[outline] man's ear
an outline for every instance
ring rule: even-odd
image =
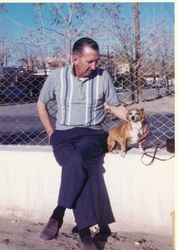
[[[79,56],[76,54],[72,54],[72,60],[75,65],[79,64],[78,63]]]

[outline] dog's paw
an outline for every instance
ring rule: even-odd
[[[142,155],[145,151],[142,146],[142,145],[139,144],[139,150]]]
[[[111,151],[111,153],[116,154],[120,153],[119,152],[119,150],[115,149]]]
[[[124,158],[126,154],[126,152],[121,151],[120,153],[121,157],[123,157]]]
[[[140,150],[141,155],[142,154],[146,151],[142,148]]]

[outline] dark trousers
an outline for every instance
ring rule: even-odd
[[[75,128],[63,131],[57,130],[51,135],[50,142],[53,147],[54,156],[62,168],[61,183],[59,193],[58,204],[64,207],[73,209],[75,220],[79,228],[80,229],[97,224],[103,225],[111,223],[115,221],[112,212],[103,176],[104,171],[103,164],[104,155],[107,150],[107,136],[103,130],[97,130],[86,128]]]

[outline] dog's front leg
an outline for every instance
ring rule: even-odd
[[[144,151],[142,143],[139,142],[138,145],[139,143],[139,147],[140,153],[144,153]]]
[[[114,140],[110,138],[110,137],[109,135],[107,140],[108,148],[108,152],[110,152],[114,149],[115,145],[115,141]]]
[[[127,141],[123,140],[125,141],[120,142],[121,148],[120,154],[122,158],[123,157],[124,158],[126,154],[126,149]]]

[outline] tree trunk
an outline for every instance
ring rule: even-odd
[[[139,13],[139,3],[134,3],[134,14],[135,32],[135,66],[136,64],[135,69],[136,82],[137,90],[137,101],[138,103],[142,102],[142,93],[141,78],[141,74],[140,70],[141,64],[141,49],[140,34],[140,30]]]
[[[133,68],[134,63],[133,60],[129,62],[129,70],[131,78],[131,99],[133,105],[135,102],[135,77],[134,66]]]

